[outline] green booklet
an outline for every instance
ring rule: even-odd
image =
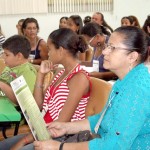
[[[43,118],[42,113],[41,113],[39,108],[31,92],[23,76],[21,76],[17,78],[10,83],[15,95],[23,113],[30,128],[33,135],[35,139],[35,140],[39,140],[39,141],[51,139],[51,137],[46,127],[46,124]]]

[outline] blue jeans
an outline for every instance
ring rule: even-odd
[[[3,150],[10,150],[11,147],[15,144],[22,138],[26,136],[28,134],[19,134],[21,135],[14,136],[10,138],[6,139],[2,141],[0,141],[0,149]],[[34,150],[34,147],[32,142],[31,144],[26,145],[20,150]]]

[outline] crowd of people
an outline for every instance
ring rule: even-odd
[[[56,149],[65,150],[83,149],[87,150],[110,149],[114,150],[118,149],[144,149],[148,150],[150,145],[150,100],[150,74],[146,65],[150,53],[150,16],[148,16],[141,28],[137,17],[132,15],[122,17],[120,27],[113,30],[110,25],[106,22],[103,14],[99,12],[95,12],[92,16],[87,16],[83,19],[78,15],[65,16],[60,18],[58,28],[50,33],[47,42],[38,36],[39,28],[38,21],[34,18],[20,19],[16,26],[19,34],[5,39],[0,27],[0,45],[3,52],[3,57],[6,67],[0,76],[0,89],[3,94],[0,98],[11,102],[14,107],[18,105],[16,98],[10,85],[11,81],[21,75],[23,75],[28,84],[38,106],[41,111],[42,115],[52,139],[45,141],[35,141],[31,133],[22,134],[0,141],[0,148],[4,149],[19,150],[17,149],[30,150],[34,149],[39,150],[51,150]],[[92,88],[90,77],[94,77],[108,81],[115,80],[115,81],[103,111],[93,116],[85,117],[85,111]],[[99,136],[89,141],[76,143],[68,143],[57,141],[56,139],[66,134],[74,134],[83,130],[90,130],[91,134],[98,134]],[[56,72],[47,88],[43,91],[44,85],[44,79],[46,74],[54,70]],[[87,56],[90,50],[91,58],[87,63],[94,67],[92,72],[87,72],[82,66],[87,60]],[[56,71],[60,63],[63,67],[63,69]],[[39,69],[35,69],[37,64]]]

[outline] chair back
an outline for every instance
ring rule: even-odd
[[[6,66],[4,62],[4,59],[0,58],[0,74],[1,74],[5,67]]]
[[[53,72],[50,71],[50,72],[45,75],[44,80],[43,86],[44,86],[43,90],[45,93],[50,84],[54,76]]]
[[[88,101],[88,102],[85,112],[86,117],[96,114],[101,112],[105,105],[108,99],[108,97],[112,87],[112,85],[106,81],[104,81],[104,80],[92,77],[90,77],[90,82],[91,80],[92,87],[89,100]]]

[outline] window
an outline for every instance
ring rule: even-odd
[[[51,13],[62,13],[60,12],[64,13],[65,11],[65,13],[70,12],[91,12],[108,11],[113,11],[113,0],[48,0],[48,12]]]

